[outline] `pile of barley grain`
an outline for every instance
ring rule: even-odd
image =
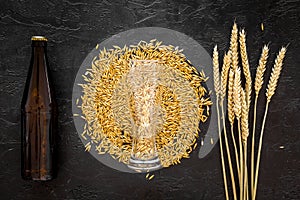
[[[126,81],[126,76],[130,69],[130,60],[155,60],[159,62],[163,72],[156,90],[155,101],[161,108],[162,115],[161,124],[157,126],[156,143],[157,151],[163,167],[167,167],[173,164],[180,163],[180,158],[188,158],[193,146],[197,139],[199,130],[199,122],[205,122],[209,114],[209,109],[211,102],[208,97],[208,93],[202,85],[207,79],[203,72],[199,73],[186,58],[182,51],[170,45],[169,46],[163,45],[155,40],[152,40],[148,43],[143,41],[135,46],[121,48],[116,46],[112,49],[108,50],[104,49],[100,51],[99,55],[93,59],[91,66],[83,76],[86,83],[80,85],[83,89],[83,94],[80,100],[75,101],[82,110],[82,117],[85,121],[84,130],[81,137],[88,142],[85,146],[87,151],[95,150],[100,154],[108,153],[114,158],[128,165],[132,147],[132,138],[130,117],[134,112],[132,104],[132,99],[128,94],[128,89]]]

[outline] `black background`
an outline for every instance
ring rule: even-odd
[[[132,0],[128,1],[96,0],[87,1],[59,0],[26,1],[28,0],[8,1],[1,0],[0,5],[0,86],[0,195],[0,199],[224,199],[224,194],[218,145],[205,159],[199,160],[195,152],[180,165],[155,172],[155,178],[149,182],[144,175],[122,173],[111,169],[103,165],[86,152],[76,132],[72,118],[71,105],[72,87],[79,66],[88,53],[101,41],[119,32],[138,27],[155,26],[169,28],[184,33],[198,41],[209,53],[217,43],[222,53],[228,48],[230,30],[234,20],[242,27],[245,27],[248,35],[247,42],[252,74],[254,74],[261,48],[264,44],[269,43],[272,52],[269,60],[267,74],[269,75],[272,62],[280,47],[289,44],[284,67],[276,93],[272,100],[266,125],[257,199],[299,199],[300,187],[299,137],[300,133],[299,94],[300,75],[299,42],[300,38],[299,25],[300,2],[296,0],[266,1],[190,1],[160,1]],[[50,182],[40,183],[22,180],[20,176],[20,104],[28,69],[31,50],[30,41],[31,35],[45,35],[49,38],[48,55],[59,107],[58,178]],[[262,117],[264,98],[262,94],[259,109],[259,121]],[[259,26],[264,23],[264,32]]]

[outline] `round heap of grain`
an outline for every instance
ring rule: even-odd
[[[152,39],[149,43],[141,41],[138,45],[121,48],[116,46],[112,49],[108,50],[104,49],[100,51],[98,56],[94,58],[90,68],[88,69],[83,77],[86,83],[80,85],[83,89],[83,94],[80,101],[77,102],[82,111],[82,117],[85,121],[84,130],[81,135],[83,139],[88,141],[85,146],[87,151],[94,150],[101,154],[109,153],[114,158],[127,165],[131,154],[132,145],[131,147],[132,140],[130,116],[134,113],[132,98],[126,94],[129,94],[126,80],[126,76],[130,69],[130,60],[156,60],[160,65],[163,72],[156,90],[155,99],[155,103],[160,105],[163,118],[161,125],[157,128],[156,141],[156,146],[161,163],[164,168],[174,164],[180,163],[180,158],[188,158],[190,153],[195,145],[198,136],[199,128],[199,122],[205,122],[208,116],[211,102],[207,95],[207,91],[201,84],[207,80],[203,72],[199,73],[186,58],[182,51],[172,46],[167,46]]]

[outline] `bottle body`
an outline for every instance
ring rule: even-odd
[[[21,125],[22,129],[21,131],[22,139],[21,137],[22,145],[22,161],[21,174],[24,179],[41,180],[51,180],[54,176],[54,152],[55,134],[57,114],[57,108],[49,76],[48,65],[46,50],[46,39],[42,37],[32,41],[32,55],[28,74],[22,101],[21,108]]]

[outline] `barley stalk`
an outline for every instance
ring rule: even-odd
[[[229,147],[227,136],[227,133],[225,123],[225,117],[223,103],[222,101],[221,106],[222,113],[223,125],[224,135],[225,141],[225,145],[227,153],[228,159],[229,168],[230,172],[231,180],[233,191],[234,200],[236,200],[237,199],[236,194],[236,188],[234,175],[232,165],[231,157]]]
[[[260,161],[261,149],[262,144],[263,132],[264,128],[267,115],[269,104],[269,103],[267,100],[265,111],[263,120],[262,125],[260,138],[259,143],[259,147],[257,156],[256,165],[255,176],[254,183],[253,187],[252,200],[255,200],[256,198],[257,183],[258,179],[258,173],[259,169],[258,171]]]
[[[222,141],[221,132],[220,122],[219,103],[219,95],[221,92],[220,80],[219,67],[218,54],[217,47],[216,45],[213,51],[213,65],[214,81],[214,85],[216,96],[216,103],[218,122],[218,130],[219,136],[220,142],[219,140],[220,147],[221,161],[223,174],[223,178],[225,191],[226,200],[228,200],[229,199],[228,192],[227,182],[225,165],[224,158]]]
[[[239,163],[240,167],[240,187],[239,185],[240,189],[240,199],[244,198],[243,197],[243,168],[244,170],[243,165],[243,149],[241,135],[242,135],[241,132],[241,119],[239,118],[237,119],[238,123],[238,131],[239,147],[239,159],[240,165]]]
[[[269,49],[267,45],[265,45],[262,50],[261,56],[259,62],[256,72],[254,88],[255,88],[255,97],[254,110],[253,125],[252,138],[251,157],[251,193],[253,193],[254,177],[254,156],[255,138],[256,118],[256,114],[257,106],[258,96],[263,84],[263,77],[266,67],[266,65],[268,57]]]
[[[245,162],[244,168],[245,172],[244,173],[244,190],[243,188],[244,194],[244,200],[248,200],[249,199],[248,188],[248,168],[246,162],[247,164],[247,143],[244,143],[244,164]]]
[[[242,91],[241,82],[241,72],[239,67],[235,70],[233,94],[234,107],[233,109],[236,117],[238,121],[239,142],[239,150],[240,156],[239,154],[240,160],[240,199],[242,199],[243,195],[243,157],[242,142],[241,127],[240,123],[241,119],[241,89]]]
[[[230,46],[230,50],[232,54],[232,66],[233,70],[236,70],[238,66],[238,30],[237,25],[238,24],[234,23],[231,33]]]
[[[264,117],[263,120],[262,125],[259,142],[257,158],[256,165],[255,173],[255,177],[253,189],[252,199],[255,200],[256,196],[257,186],[258,180],[258,176],[260,160],[261,154],[262,142],[264,131],[265,123],[268,111],[270,101],[275,92],[282,68],[283,64],[284,56],[285,58],[286,48],[282,47],[277,56],[275,60],[274,66],[272,70],[271,76],[267,87],[266,95],[267,99]]]
[[[254,110],[253,127],[252,139],[251,156],[251,178],[250,176],[251,180],[251,194],[253,194],[254,178],[254,165],[255,165],[254,161],[254,157],[255,151],[254,152],[255,142],[255,135],[256,119],[256,113],[257,107],[258,95],[255,96]]]
[[[245,89],[246,101],[248,109],[249,112],[249,110],[251,99],[252,84],[250,68],[248,58],[246,44],[246,34],[243,28],[240,33],[240,39],[239,37],[240,46],[240,50],[242,63],[243,71],[246,81],[245,85]]]
[[[226,172],[224,158],[223,150],[222,139],[221,135],[220,118],[218,102],[218,98],[217,96],[217,100],[216,104],[217,108],[218,122],[219,136],[220,140],[219,144],[220,142],[220,146],[221,160],[222,164],[223,176],[225,191],[226,200],[228,200],[229,199],[228,192],[227,180],[226,176]]]
[[[243,188],[244,194],[244,199],[246,199],[247,193],[246,193],[248,189],[247,184],[248,175],[247,170],[247,140],[249,135],[248,118],[248,107],[246,98],[246,94],[242,89],[241,93],[242,109],[241,121],[242,129],[242,139],[244,150],[244,160],[243,158],[244,164],[244,190]]]

